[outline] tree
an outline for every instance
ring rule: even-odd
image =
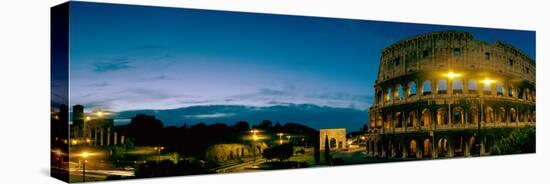
[[[290,144],[283,144],[279,145],[276,145],[270,148],[265,149],[262,154],[263,157],[270,160],[273,159],[277,158],[280,162],[282,162],[289,159],[293,154],[294,150],[293,146]]]
[[[127,136],[135,139],[135,145],[144,146],[151,146],[156,145],[161,143],[161,132],[164,127],[162,122],[153,116],[142,114],[138,114],[132,118],[130,123],[126,126],[127,130]]]
[[[536,129],[533,127],[524,127],[513,130],[510,136],[497,142],[493,147],[491,147],[490,151],[492,155],[508,154],[527,153],[534,153],[536,150]]]
[[[318,164],[320,163],[320,143],[317,141],[315,141],[314,148],[314,155],[315,163]],[[320,139],[315,139],[318,140]],[[318,135],[317,137],[319,137]]]
[[[235,130],[240,131],[245,131],[249,130],[249,123],[245,121],[241,121],[237,122],[234,126]]]
[[[326,164],[331,165],[330,147],[329,144],[328,135],[326,135],[325,140],[325,146],[324,144],[325,150],[324,149],[325,162]]]
[[[269,120],[263,120],[260,124],[260,129],[270,129],[272,126],[272,122]]]
[[[368,123],[364,124],[361,132],[367,132],[369,128],[370,127],[366,124]]]

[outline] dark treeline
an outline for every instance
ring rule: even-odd
[[[139,114],[132,118],[129,124],[120,127],[133,145],[138,146],[164,146],[166,152],[177,152],[183,155],[202,157],[206,149],[213,144],[228,143],[238,143],[249,144],[251,140],[246,140],[245,137],[250,136],[250,129],[253,128],[261,131],[259,134],[267,139],[261,140],[269,144],[280,140],[276,133],[285,133],[284,140],[288,141],[287,135],[291,135],[290,142],[295,145],[304,145],[313,146],[316,141],[318,131],[309,127],[296,123],[287,123],[283,125],[278,122],[274,124],[269,120],[265,120],[255,125],[251,125],[245,121],[239,121],[232,125],[228,125],[223,123],[208,124],[204,123],[198,123],[190,126],[186,124],[179,126],[169,126],[165,127],[161,121],[152,116]]]

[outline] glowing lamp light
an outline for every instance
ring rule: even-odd
[[[79,155],[83,158],[88,158],[91,154],[88,152],[83,152]]]
[[[487,78],[481,81],[481,82],[486,85],[489,85],[496,82],[497,81],[493,80]]]
[[[450,79],[453,79],[461,76],[461,74],[455,73],[452,71],[451,71],[446,74],[444,75]]]
[[[97,114],[98,117],[102,117],[104,115],[102,111],[98,111]]]

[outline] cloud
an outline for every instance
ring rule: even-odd
[[[86,86],[90,87],[105,87],[110,85],[110,83],[105,82],[102,82],[98,83],[93,83]]]
[[[97,62],[93,63],[94,71],[97,72],[105,72],[114,71],[131,68],[131,67],[127,58],[125,57],[115,57],[113,58],[103,58],[98,60]]]
[[[288,91],[278,90],[266,88],[261,88],[260,90],[259,88],[258,95],[262,95],[277,96],[289,95],[289,92]]]
[[[179,100],[178,102],[181,104],[204,104],[212,102],[211,100]]]
[[[191,115],[187,115],[184,117],[191,118],[216,118],[232,116],[237,115],[234,113],[215,113],[211,114],[205,114]]]

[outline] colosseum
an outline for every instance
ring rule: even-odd
[[[397,158],[432,158],[489,155],[488,148],[497,141],[510,134],[513,129],[526,126],[535,126],[536,76],[535,61],[521,51],[504,42],[488,43],[474,39],[472,33],[456,31],[443,31],[415,36],[395,43],[382,50],[377,80],[374,85],[375,95],[374,104],[369,110],[369,129],[367,135],[367,151],[370,156]]]

